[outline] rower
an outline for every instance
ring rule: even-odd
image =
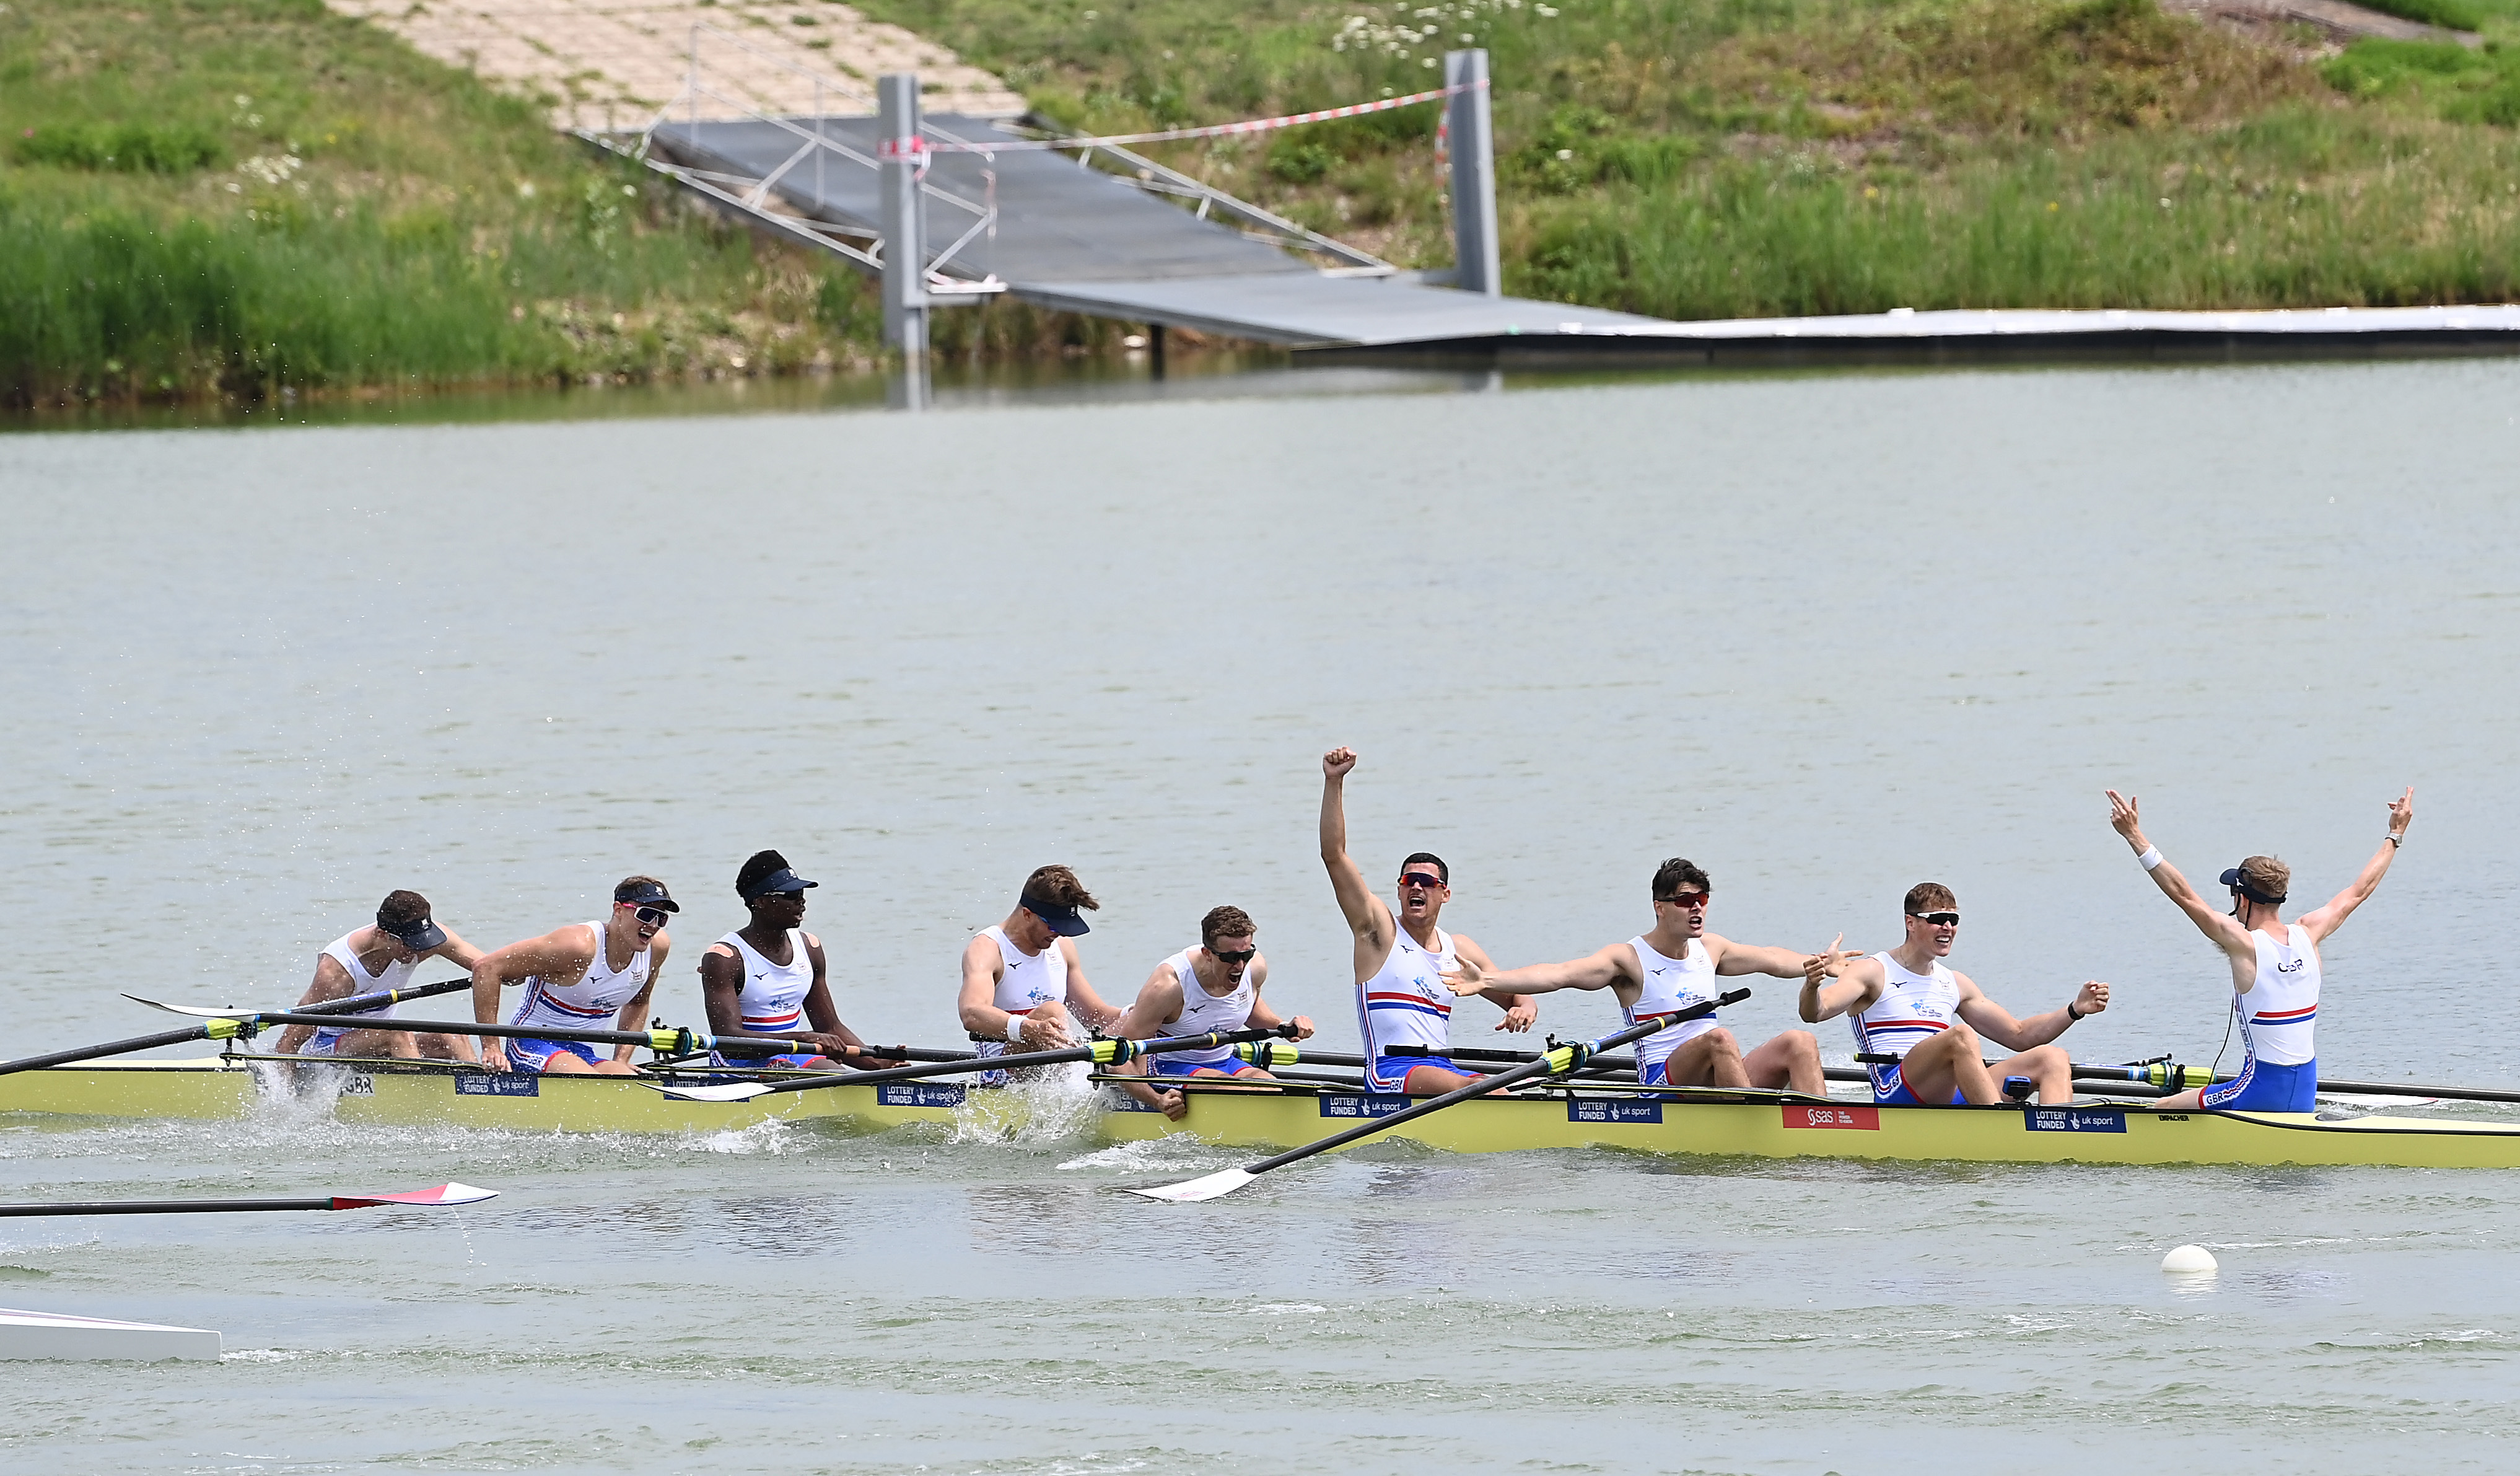
[[[1256,947],[1256,925],[1243,909],[1226,904],[1211,909],[1200,921],[1201,943],[1159,962],[1112,1033],[1123,1039],[1146,1039],[1275,1028],[1284,1023],[1260,996],[1269,969]],[[1238,1059],[1230,1045],[1160,1054],[1115,1065],[1114,1074],[1144,1078],[1150,1059],[1155,1078],[1274,1080],[1269,1073]],[[1178,1088],[1161,1090],[1139,1080],[1122,1084],[1131,1096],[1179,1122],[1189,1110],[1186,1094]],[[1291,1021],[1296,1041],[1314,1036],[1313,1022],[1299,1014]]]
[[[616,886],[608,919],[563,926],[540,937],[511,944],[480,958],[472,971],[475,1022],[487,1024],[498,1020],[501,988],[520,983],[527,988],[507,1024],[591,1030],[645,1031],[654,981],[671,946],[663,926],[679,908],[661,880],[635,874]],[[542,1039],[483,1038],[480,1060],[490,1071],[635,1076],[629,1058],[635,1046],[623,1043],[602,1058],[584,1042]]]
[[[1037,868],[1023,884],[1016,906],[1001,923],[983,930],[965,948],[958,1007],[960,1018],[980,1056],[1003,1055],[1012,1049],[1046,1050],[1076,1044],[1075,1018],[1099,1030],[1116,1023],[1122,1012],[1102,1000],[1087,981],[1074,940],[1090,931],[1079,910],[1099,910],[1099,903],[1068,866],[1053,864]],[[1006,1084],[1007,1073],[990,1071],[977,1079],[980,1085]]]
[[[1354,750],[1340,746],[1324,757],[1325,785],[1320,822],[1320,849],[1339,905],[1355,940],[1353,959],[1368,1090],[1382,1093],[1439,1094],[1479,1080],[1445,1056],[1455,994],[1440,978],[1467,961],[1484,973],[1497,968],[1474,940],[1441,931],[1437,922],[1450,894],[1448,864],[1430,853],[1415,852],[1400,864],[1397,912],[1370,890],[1362,871],[1347,852],[1342,785],[1359,761]],[[1484,989],[1481,993],[1507,1010],[1499,1031],[1526,1032],[1537,1019],[1537,1004],[1527,996]],[[1392,1054],[1394,1046],[1414,1046],[1415,1054]]]
[[[2112,825],[2134,850],[2152,880],[2228,958],[2233,992],[2231,1009],[2240,1033],[2245,1056],[2234,1080],[2162,1098],[2156,1109],[2176,1112],[2196,1109],[2307,1113],[2315,1111],[2318,1081],[2314,1026],[2323,971],[2318,948],[2371,895],[2388,870],[2411,822],[2411,786],[2390,806],[2385,836],[2351,886],[2287,926],[2278,913],[2289,893],[2289,865],[2272,856],[2253,855],[2220,875],[2233,901],[2230,913],[2216,912],[2143,836],[2136,799],[2108,791]]]
[[[1719,994],[1716,977],[1753,974],[1801,979],[1811,955],[1795,949],[1740,944],[1704,930],[1712,887],[1707,873],[1684,857],[1661,862],[1650,882],[1655,925],[1644,934],[1567,962],[1525,966],[1486,976],[1467,966],[1444,979],[1455,993],[1465,995],[1495,989],[1528,995],[1567,989],[1612,991],[1629,1025],[1708,1002]],[[1644,1038],[1636,1047],[1639,1083],[1647,1085],[1781,1088],[1812,1096],[1826,1096],[1826,1085],[1818,1042],[1808,1031],[1785,1031],[1745,1054],[1712,1010]]]
[[[781,1053],[764,1058],[712,1055],[712,1065],[828,1069],[840,1065],[896,1065],[900,1062],[866,1055],[863,1040],[837,1017],[828,985],[826,956],[819,938],[800,929],[806,906],[805,890],[820,884],[798,877],[779,851],[762,851],[749,857],[739,870],[736,887],[751,917],[745,928],[725,935],[706,950],[698,964],[709,1033],[721,1037],[807,1037],[819,1047],[817,1051]]]
[[[2080,1019],[2106,1009],[2110,986],[2088,980],[2065,1007],[2020,1021],[1943,962],[1953,947],[1960,916],[1953,893],[1940,883],[1924,882],[1909,890],[1904,902],[1906,939],[1898,948],[1851,959],[1837,944],[1806,964],[1799,1015],[1809,1024],[1847,1014],[1861,1056],[1892,1056],[1896,1062],[1866,1061],[1876,1105],[1992,1104],[2004,1099],[1998,1080],[2018,1075],[2034,1083],[2041,1104],[2064,1104],[2072,1099],[2071,1062],[2065,1050],[2050,1043]],[[1990,1067],[1983,1058],[1980,1035],[2019,1053]]]
[[[433,922],[429,902],[415,891],[397,890],[389,893],[378,909],[374,926],[352,931],[324,947],[316,962],[313,979],[296,1007],[405,988],[420,960],[436,956],[470,971],[482,956],[479,950]],[[318,1056],[427,1058],[476,1061],[471,1038],[435,1033],[361,1029],[346,1024],[338,1027],[291,1026],[281,1034],[277,1051]],[[392,1018],[396,1007],[390,1003],[341,1018],[345,1020]]]

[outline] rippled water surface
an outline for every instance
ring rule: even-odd
[[[257,1005],[292,998],[318,950],[404,885],[485,947],[597,914],[619,875],[655,871],[687,903],[658,1009],[696,1021],[698,950],[742,919],[731,879],[743,854],[777,845],[808,875],[843,1015],[871,1037],[950,1045],[956,954],[1036,863],[1070,861],[1103,899],[1083,956],[1103,992],[1124,996],[1222,900],[1256,914],[1277,998],[1352,1046],[1345,939],[1313,850],[1321,750],[1352,742],[1351,831],[1370,877],[1422,847],[1454,865],[1452,924],[1508,964],[1572,955],[1641,930],[1652,864],[1685,853],[1715,873],[1717,932],[1765,943],[1886,945],[1909,883],[1948,881],[1969,917],[1954,963],[2026,1014],[2105,977],[2117,1003],[2068,1038],[2078,1059],[2212,1058],[2224,1031],[2219,959],[2152,891],[2105,824],[2104,784],[2140,793],[2153,838],[2193,874],[2274,851],[2310,899],[2345,885],[2409,782],[2418,817],[2398,870],[2328,949],[2321,1061],[2332,1076],[2519,1086],[2514,656],[2520,656],[2520,364],[1639,381],[1457,392],[1443,380],[1316,382],[1330,392],[1101,403],[1012,394],[918,416],[857,411],[566,423],[31,434],[0,438],[10,577],[0,587],[0,834],[13,883],[0,993],[17,1054],[163,1028],[117,992]],[[0,1198],[391,1189],[461,1177],[503,1195],[467,1211],[4,1222],[0,1303],[222,1328],[220,1364],[1,1364],[0,1465],[32,1471],[1915,1471],[2260,1464],[2311,1471],[2503,1469],[2515,1435],[2520,1175],[2382,1170],[1870,1167],[1568,1153],[1452,1157],[1392,1145],[1292,1170],[1206,1207],[1150,1206],[1113,1190],[1238,1162],[1209,1147],[772,1127],[683,1139],[362,1128],[281,1112],[242,1124],[0,1121]],[[1754,1038],[1790,1025],[1791,992],[1772,981],[1732,1021]],[[1614,1023],[1605,997],[1555,997],[1543,1025],[1573,1036]],[[2161,1253],[2194,1241],[2222,1258],[2210,1281],[2164,1278]]]

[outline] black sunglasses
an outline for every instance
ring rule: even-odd
[[[1711,892],[1689,891],[1677,893],[1658,899],[1680,907],[1702,909],[1711,903]]]
[[[792,901],[802,903],[805,899],[805,892],[801,889],[762,894],[755,899]]]
[[[1228,964],[1246,964],[1256,957],[1257,951],[1256,947],[1239,950],[1228,950],[1211,947],[1208,951],[1217,959]]]
[[[1912,913],[1908,915],[1935,926],[1958,926],[1960,921],[1960,913],[1955,910],[1946,910],[1924,913]]]

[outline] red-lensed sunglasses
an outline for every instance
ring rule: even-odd
[[[1398,880],[1398,885],[1403,888],[1417,887],[1430,890],[1448,886],[1439,876],[1427,873],[1402,873]]]

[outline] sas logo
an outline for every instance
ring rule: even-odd
[[[1879,1130],[1879,1108],[1868,1106],[1828,1107],[1797,1105],[1785,1105],[1780,1108],[1784,1129]]]

